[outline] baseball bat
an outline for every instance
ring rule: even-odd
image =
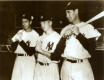
[[[104,15],[104,11],[101,12],[95,16],[90,19],[91,20],[86,21],[86,23],[90,23],[96,20],[98,20],[98,19],[103,17]]]
[[[58,61],[61,57],[61,55],[64,51],[66,39],[65,39],[62,37],[57,45],[55,50],[53,54],[51,55],[51,59],[54,60]],[[91,18],[90,20],[86,21],[87,22],[83,25],[78,27],[84,27],[84,25],[88,25],[87,24],[92,22],[104,16],[104,11],[102,11],[102,12]],[[56,59],[56,57],[57,57],[57,58]]]
[[[76,26],[80,28],[83,27],[84,27],[88,24],[101,18],[104,17],[104,11],[101,12],[97,14],[97,15],[93,17],[89,20],[85,22],[86,23],[80,26]]]

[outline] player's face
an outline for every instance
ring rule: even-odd
[[[74,21],[76,16],[75,11],[76,10],[66,10],[66,16],[69,21],[69,22],[73,22]]]
[[[48,21],[41,21],[41,27],[43,31],[47,32],[51,26],[51,21],[47,20]]]
[[[26,29],[30,28],[30,21],[29,20],[24,18],[23,20],[22,18],[22,25],[25,30],[28,30]]]

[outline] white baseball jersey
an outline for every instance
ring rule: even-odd
[[[48,58],[44,55],[40,54],[38,54],[38,59],[37,60],[38,62],[37,62],[36,66],[35,69],[35,73],[34,80],[59,80],[59,74],[58,69],[59,71],[58,67],[58,63],[57,65],[55,61],[50,61],[52,60]],[[42,51],[48,52],[49,54],[53,53],[59,40],[60,40],[60,35],[56,32],[55,31],[51,33],[47,35],[48,34],[44,33],[43,34],[40,38],[41,47]],[[38,63],[39,62],[40,62],[44,63],[44,64],[45,65],[41,65],[40,63]],[[45,63],[50,63],[48,64],[50,65],[45,64]]]
[[[35,64],[36,64],[34,55],[30,56],[17,56],[15,62],[12,74],[11,80],[33,80],[34,76]],[[39,38],[39,34],[34,30],[33,31],[33,28],[31,32],[27,32],[24,30],[19,30],[16,34],[12,39],[13,43],[14,42],[18,40],[21,41],[22,40],[30,47],[35,47]],[[19,45],[18,45],[14,53],[21,54],[26,54],[26,53],[23,48]]]
[[[88,51],[84,48],[78,39],[77,40],[75,35],[71,35],[71,36],[66,42],[66,47],[64,51],[64,55],[63,53],[62,57],[65,57],[69,59],[72,58],[84,59],[85,58],[90,58],[91,56]],[[79,28],[80,33],[83,35],[84,35],[84,37],[88,38],[86,39],[90,38],[99,37],[101,34],[95,29],[94,28],[92,25],[88,24],[83,27],[79,27],[85,24],[86,23],[82,22],[81,23],[74,25],[69,24],[69,25],[62,29],[61,34],[62,36],[64,34],[66,30],[72,30],[70,29],[74,26],[78,26]]]
[[[17,40],[21,41],[22,40],[30,47],[35,47],[37,42],[39,39],[39,35],[36,31],[32,29],[32,31],[31,32],[27,32],[24,30],[19,30],[16,35],[12,38],[12,41],[15,42]],[[25,54],[26,54],[26,53],[20,45],[18,45],[17,48],[14,53]]]
[[[53,53],[56,47],[56,46],[60,39],[60,35],[56,32],[54,32],[52,33],[48,35],[47,36],[44,32],[43,34],[40,38],[40,41],[42,45],[42,47],[41,47],[43,51],[45,51],[51,54],[52,53]],[[47,58],[47,57],[40,54],[38,56],[38,61],[45,62],[50,62],[51,60]]]

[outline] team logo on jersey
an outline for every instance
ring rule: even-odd
[[[46,49],[48,49],[48,51],[52,50],[52,48],[54,44],[54,42],[48,42],[47,47],[46,45]]]
[[[30,41],[27,41],[26,43],[29,48],[30,45]]]

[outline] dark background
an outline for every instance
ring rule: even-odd
[[[54,29],[58,32],[60,32],[60,31],[64,26],[68,24],[67,19],[65,17],[65,6],[66,6],[68,2],[66,1],[19,1],[21,2],[17,1],[13,2],[13,1],[8,2],[10,1],[5,2],[1,1],[0,4],[0,45],[10,44],[9,43],[9,41],[14,34],[20,29],[21,29],[21,16],[23,13],[27,13],[33,16],[34,16],[34,18],[32,26],[39,34],[42,34],[42,30],[40,28],[40,22],[39,18],[41,15],[46,16],[52,16],[54,19],[53,25]],[[78,7],[80,13],[80,17],[82,21],[86,21],[90,19],[97,14],[104,10],[104,1],[73,1],[74,5],[70,5],[74,7]],[[15,59],[16,55],[15,54],[5,53],[1,51],[0,54],[0,80],[10,80],[12,72],[13,66]],[[95,78],[95,80],[104,80],[104,61],[104,54],[103,50],[95,50],[91,52],[92,58],[90,60],[93,70]],[[103,22],[104,24],[104,17],[91,23],[92,24],[93,24],[95,28],[102,28],[104,27]],[[103,42],[103,35],[104,31],[103,30],[99,32],[103,33],[102,34],[102,36],[98,42],[102,42],[101,45]],[[95,46],[93,46],[92,49],[95,49]],[[91,44],[97,44],[92,42]],[[90,47],[89,45],[88,47]]]

